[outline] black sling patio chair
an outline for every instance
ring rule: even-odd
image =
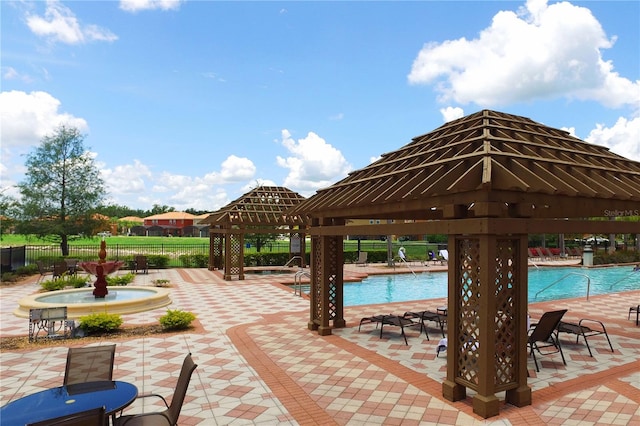
[[[557,327],[567,310],[562,310],[545,312],[540,319],[537,324],[531,324],[531,328],[528,337],[527,344],[534,361],[536,367],[536,371],[539,372],[539,366],[536,357],[536,351],[541,355],[547,355],[559,352],[562,358],[563,364],[566,365],[566,363],[559,340],[557,337]],[[547,348],[553,348],[553,349],[542,351],[540,350]]]

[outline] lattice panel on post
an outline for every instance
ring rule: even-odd
[[[329,279],[328,287],[329,293],[329,308],[328,313],[331,320],[336,317],[336,296],[337,288],[336,290],[337,282],[336,284],[337,277],[336,270],[338,266],[337,263],[338,249],[337,238],[330,238],[329,252],[331,268]]]
[[[516,359],[517,347],[515,311],[515,304],[517,295],[515,291],[515,284],[517,276],[519,255],[518,250],[518,239],[498,239],[496,249],[496,269],[495,296],[496,302],[495,335],[496,343],[495,364],[496,374],[495,381],[497,390],[505,386],[516,382]]]
[[[322,318],[322,265],[322,259],[320,255],[321,245],[321,239],[315,236],[312,240],[312,249],[315,256],[313,257],[314,261],[314,274],[311,278],[311,287],[310,291],[315,295],[310,299],[315,303],[311,308],[313,312],[313,318],[319,323]]]
[[[211,243],[211,249],[213,260],[213,266],[218,269],[222,269],[223,265],[223,238],[221,234],[214,234],[211,238],[210,245]]]
[[[232,275],[239,275],[241,271],[240,264],[241,255],[242,247],[240,235],[232,234],[227,237],[231,239],[230,240],[231,253],[229,254],[230,262],[229,273]]]
[[[458,273],[458,284],[460,300],[460,319],[456,335],[458,342],[459,357],[458,362],[458,376],[466,381],[471,385],[477,385],[479,381],[478,376],[479,369],[478,365],[479,349],[477,343],[479,339],[479,324],[478,319],[480,287],[480,243],[478,239],[463,239],[457,241],[457,252],[461,269]]]

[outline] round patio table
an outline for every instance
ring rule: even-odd
[[[81,383],[53,388],[28,395],[11,402],[0,408],[0,418],[3,425],[25,425],[40,421],[77,413],[87,410],[104,406],[106,415],[112,415],[130,405],[135,399],[138,393],[137,387],[133,384],[121,381],[102,381]]]

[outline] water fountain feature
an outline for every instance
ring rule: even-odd
[[[92,261],[88,261],[82,262],[78,265],[84,270],[97,278],[94,285],[93,295],[97,298],[104,298],[108,293],[106,276],[118,270],[124,263],[120,261],[106,261],[106,242],[103,236],[100,246],[100,249],[98,254],[99,258],[98,262]]]
[[[67,317],[72,320],[89,314],[106,312],[116,314],[129,314],[147,311],[167,306],[172,303],[169,294],[169,289],[165,288],[137,286],[113,287],[109,290],[107,286],[106,276],[117,271],[124,263],[120,261],[106,261],[106,243],[103,239],[100,246],[98,261],[81,262],[80,267],[88,273],[96,277],[93,290],[88,288],[61,290],[44,293],[39,293],[27,296],[18,301],[18,307],[13,312],[17,317],[29,318],[30,309],[67,306]]]

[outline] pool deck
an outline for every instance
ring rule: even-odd
[[[565,320],[592,318],[604,322],[614,347],[613,354],[602,336],[589,338],[594,357],[590,358],[583,342],[577,344],[570,334],[561,335],[567,366],[563,365],[558,354],[541,357],[541,372],[536,373],[531,357],[528,362],[533,405],[520,408],[502,403],[499,415],[485,420],[472,412],[472,391],[465,400],[453,403],[442,398],[442,382],[446,375],[446,356],[435,357],[440,334],[438,329],[429,327],[429,340],[415,328],[407,329],[407,346],[395,326],[386,328],[382,339],[374,325],[366,325],[358,332],[359,318],[377,314],[434,309],[446,302],[439,299],[344,308],[347,326],[323,337],[307,329],[310,302],[280,284],[282,275],[249,273],[243,281],[224,281],[218,272],[201,269],[169,269],[136,276],[135,285],[152,285],[152,279],[170,279],[173,303],[169,308],[195,312],[200,326],[190,332],[132,339],[105,339],[104,343],[117,343],[114,378],[134,383],[141,394],[151,392],[171,396],[184,355],[190,351],[197,364],[180,417],[180,425],[397,425],[428,424],[447,425],[640,425],[640,327],[627,318],[630,306],[640,303],[640,291],[546,302],[530,304],[529,309],[534,321],[545,311],[568,308]],[[0,357],[0,405],[29,394],[62,384],[67,347],[87,345],[80,339],[63,341],[57,346],[1,352]],[[38,291],[35,277],[23,283],[0,287],[0,336],[27,335],[29,321],[12,315],[19,298]],[[166,312],[166,308],[123,316],[125,326],[153,323]],[[394,269],[372,264],[365,267],[345,265],[345,278],[371,273],[391,273]],[[130,411],[154,411],[161,408],[144,399],[148,405],[135,402]],[[425,267],[418,264],[412,266],[413,271],[442,270],[440,265]],[[397,266],[396,272],[408,272]]]

